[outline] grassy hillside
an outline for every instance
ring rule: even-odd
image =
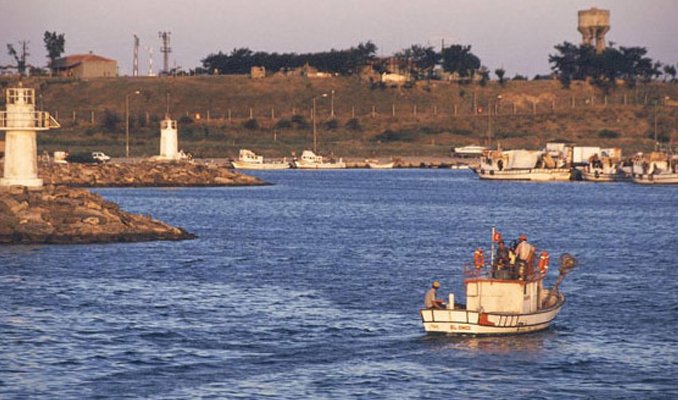
[[[58,116],[62,129],[39,135],[39,151],[67,150],[74,152],[99,150],[121,157],[125,150],[125,97],[129,95],[131,151],[133,156],[157,154],[159,145],[159,121],[165,115],[167,98],[172,118],[179,120],[180,147],[199,157],[235,157],[239,148],[246,147],[269,156],[289,156],[313,145],[311,116],[312,100],[316,96],[317,130],[322,153],[348,157],[385,156],[448,156],[452,146],[492,142],[506,148],[539,148],[552,139],[570,140],[579,144],[621,147],[626,154],[653,148],[656,110],[657,132],[661,139],[678,138],[678,108],[665,105],[667,98],[678,99],[678,85],[655,83],[631,89],[622,86],[606,94],[585,83],[574,83],[570,89],[564,89],[555,81],[511,81],[502,86],[492,81],[485,87],[444,82],[421,82],[410,88],[385,87],[351,78],[313,79],[298,77],[272,77],[255,81],[243,76],[205,76],[199,77],[153,78],[148,77],[81,80],[34,78],[24,80],[24,86],[36,88],[38,107]],[[336,119],[330,118],[333,92]],[[0,86],[6,87],[17,82],[5,79]]]

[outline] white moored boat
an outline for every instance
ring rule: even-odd
[[[394,166],[394,162],[390,162],[382,163],[377,160],[371,159],[367,159],[366,162],[367,166],[371,169],[392,169]]]
[[[634,159],[632,170],[632,182],[640,184],[678,184],[678,156],[672,157],[664,153],[654,152],[645,157],[641,154],[637,155]]]
[[[265,162],[264,157],[256,154],[250,150],[244,149],[239,150],[239,157],[237,161],[232,161],[233,167],[237,169],[254,170],[273,170],[286,169],[290,168],[289,163],[285,160],[277,162]]]
[[[613,182],[628,181],[629,177],[622,167],[619,159],[605,156],[599,159],[597,155],[594,155],[589,161],[589,163],[581,170],[583,180],[597,182]]]
[[[524,273],[512,273],[510,268],[504,270],[493,268],[477,267],[471,264],[464,267],[464,279],[466,294],[466,304],[454,303],[454,294],[450,293],[446,309],[430,308],[419,310],[425,332],[458,335],[500,335],[533,332],[547,328],[563,307],[565,300],[563,294],[559,292],[558,287],[563,278],[576,264],[576,259],[567,253],[559,258],[560,274],[552,289],[544,288],[544,280],[548,268],[541,265],[544,253],[541,254],[539,269],[534,270],[534,263],[523,268]],[[546,255],[546,266],[548,266],[548,255]]]
[[[481,159],[480,165],[474,171],[480,179],[491,180],[517,180],[540,181],[567,181],[571,179],[571,170],[562,165],[557,166],[550,155],[541,151],[515,150],[504,151],[500,150],[486,152]]]
[[[324,161],[323,157],[315,154],[313,151],[308,150],[304,150],[302,154],[300,159],[294,161],[294,166],[298,169],[342,169],[346,168],[346,164],[342,161],[341,157],[338,161]]]

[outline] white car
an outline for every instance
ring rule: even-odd
[[[112,158],[111,157],[102,152],[93,152],[92,154],[92,158],[95,160],[102,162],[106,162],[110,160]]]

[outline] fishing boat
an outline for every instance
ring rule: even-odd
[[[474,157],[480,157],[483,153],[488,148],[484,146],[474,145],[470,145],[462,147],[457,147],[453,148],[453,152],[457,155],[461,157],[467,156]]]
[[[646,156],[640,153],[634,157],[632,171],[632,182],[639,184],[678,184],[678,156],[671,156],[667,154],[658,152],[653,152]]]
[[[514,180],[537,181],[570,181],[572,173],[571,169],[567,167],[562,163],[558,164],[549,154],[542,151],[518,150],[509,150],[507,151],[497,150],[486,151],[481,158],[480,165],[472,169],[480,179],[489,180]]]
[[[617,157],[613,157],[605,155],[600,159],[596,154],[590,158],[588,163],[581,171],[582,179],[586,181],[599,182],[616,182],[627,181],[629,180],[629,176],[623,168],[621,164],[621,160]]]
[[[247,149],[240,149],[239,153],[239,157],[237,161],[232,161],[233,167],[237,169],[252,170],[277,170],[290,168],[289,163],[284,159],[281,161],[272,161],[266,162],[263,156],[257,155],[253,152]]]
[[[563,278],[577,265],[577,261],[571,254],[563,254],[558,260],[560,274],[552,288],[546,288],[544,282],[548,269],[548,254],[544,252],[538,257],[538,263],[535,255],[527,264],[498,266],[493,260],[489,266],[485,266],[483,251],[479,248],[474,254],[474,262],[463,266],[463,272],[466,296],[466,304],[455,302],[454,293],[449,293],[449,301],[445,308],[428,308],[419,310],[425,332],[455,335],[501,335],[527,333],[547,329],[563,307],[565,298],[558,288]]]
[[[341,158],[337,161],[325,161],[323,156],[317,155],[311,150],[304,150],[301,155],[300,159],[294,161],[295,168],[300,169],[342,169],[346,168],[346,165]]]
[[[392,169],[394,166],[394,162],[387,162],[383,163],[378,160],[372,159],[365,159],[367,165],[369,169]]]

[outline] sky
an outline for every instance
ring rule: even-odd
[[[594,7],[610,10],[611,28],[606,38],[620,46],[645,46],[651,59],[675,65],[678,60],[678,0],[430,0],[426,1],[402,0],[139,0],[0,0],[0,65],[14,64],[7,52],[8,42],[19,48],[19,41],[29,40],[28,64],[44,66],[48,63],[42,35],[47,31],[65,34],[65,55],[91,53],[117,60],[120,75],[131,75],[132,68],[134,33],[141,39],[140,74],[148,74],[149,51],[142,47],[152,48],[154,72],[162,67],[160,31],[170,32],[170,65],[190,69],[201,66],[201,60],[210,54],[220,52],[228,53],[235,48],[246,47],[255,51],[304,53],[348,48],[371,40],[378,48],[378,55],[387,56],[416,44],[435,46],[439,51],[441,43],[471,45],[472,50],[491,71],[502,67],[509,78],[517,74],[530,77],[551,72],[547,55],[555,53],[554,46],[565,41],[580,43],[581,37],[577,30],[577,11]]]

